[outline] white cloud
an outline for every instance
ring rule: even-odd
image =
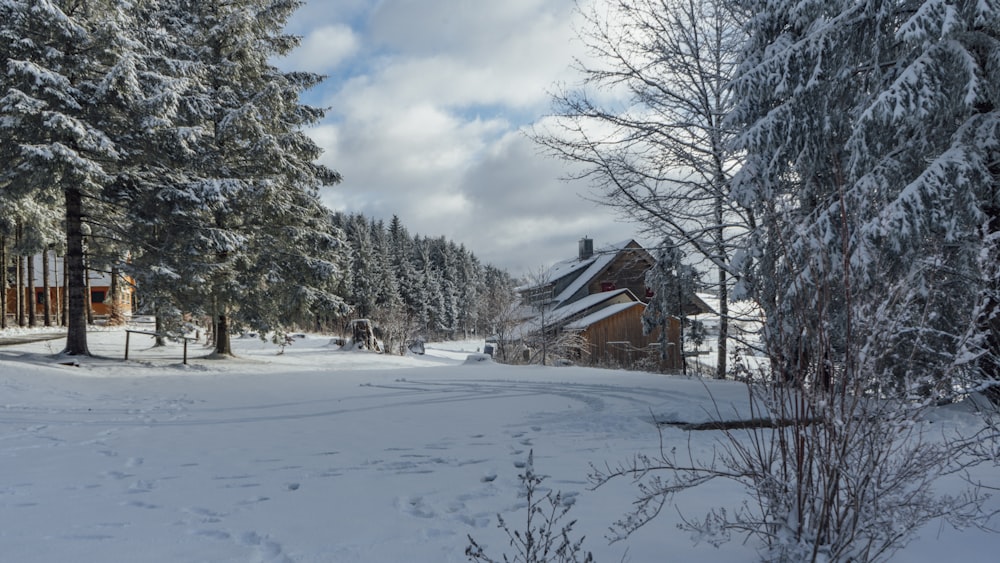
[[[432,2],[409,0],[387,0],[379,4],[371,19],[372,41],[395,55],[376,80],[388,85],[406,83],[413,88],[411,95],[433,96],[437,103],[460,107],[501,104],[517,108],[532,107],[542,110],[547,104],[547,91],[553,82],[567,75],[576,47],[570,23],[573,19],[573,3],[555,3],[544,0],[509,0],[505,2],[469,2],[465,0],[440,0]]]
[[[301,61],[335,61],[320,55],[328,48],[349,58],[336,61],[342,70],[324,85],[323,104],[331,108],[328,121],[310,132],[327,151],[322,162],[343,173],[344,184],[324,193],[324,199],[332,208],[387,219],[397,214],[412,232],[432,236],[444,235],[467,246],[485,261],[522,273],[574,255],[578,239],[588,234],[600,245],[631,237],[632,228],[615,222],[613,212],[582,197],[587,188],[561,181],[567,164],[540,155],[537,146],[517,130],[549,111],[548,92],[557,81],[571,79],[570,67],[579,47],[572,29],[573,3],[544,0],[508,0],[504,2],[470,2],[466,0],[383,0],[363,11],[356,0],[311,0],[305,9],[314,16],[324,13],[317,5],[328,4],[332,15],[340,4],[348,5],[354,31],[331,19],[297,20],[308,31]]]
[[[348,26],[343,24],[331,24],[312,29],[303,37],[300,45],[286,57],[282,64],[293,69],[323,74],[332,72],[340,66],[344,61],[358,52],[360,45],[360,40],[353,30]]]

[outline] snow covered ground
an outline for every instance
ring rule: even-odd
[[[517,474],[529,451],[534,449],[536,471],[549,476],[545,484],[577,500],[570,514],[599,562],[692,561],[753,562],[755,548],[736,539],[720,548],[694,543],[675,526],[680,517],[672,507],[625,543],[607,545],[606,528],[629,508],[634,490],[627,481],[590,492],[586,478],[590,463],[616,462],[656,447],[659,439],[651,418],[697,421],[708,419],[709,391],[724,409],[745,403],[740,384],[646,374],[575,368],[513,367],[465,360],[482,342],[437,344],[424,357],[396,357],[333,351],[327,338],[312,336],[297,340],[279,356],[277,347],[252,339],[235,340],[239,360],[196,359],[182,366],[180,344],[153,350],[149,337],[132,335],[129,363],[122,361],[125,336],[120,330],[91,333],[91,350],[100,356],[61,366],[61,340],[0,346],[0,560],[15,562],[462,562],[469,533],[496,558],[507,548],[504,533],[495,526],[498,511],[515,527],[523,514]],[[931,525],[895,559],[907,563],[951,561],[960,553],[964,562],[995,561],[1000,536]],[[742,492],[722,483],[677,496],[677,506],[687,517],[703,517],[709,506],[738,506]],[[693,449],[708,452],[714,432],[691,433]],[[668,444],[687,445],[689,434],[669,427],[663,435]],[[191,356],[205,356],[206,349],[193,344]]]

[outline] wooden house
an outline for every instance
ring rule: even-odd
[[[671,319],[668,329],[666,357],[662,359],[658,333],[643,334],[642,319],[646,304],[652,295],[645,284],[645,274],[655,263],[655,258],[633,239],[595,250],[591,239],[585,238],[579,242],[579,251],[576,258],[557,263],[534,283],[519,290],[524,301],[533,313],[527,317],[517,332],[524,334],[540,330],[569,332],[578,335],[584,347],[577,356],[579,361],[595,365],[619,365],[629,367],[641,362],[647,365],[658,365],[665,370],[679,369],[682,364],[679,320]],[[695,295],[691,295],[692,313],[711,311],[707,305]]]
[[[50,312],[54,318],[54,322],[58,323],[66,304],[66,290],[65,262],[63,258],[50,254],[46,264],[40,254],[32,257],[34,274],[32,282],[34,292],[35,313],[40,318],[44,314],[45,300],[44,268],[48,268]],[[27,276],[27,265],[23,259],[20,265],[9,264],[6,270],[7,279],[6,296],[6,313],[9,320],[16,322],[17,314],[17,278],[21,276],[24,293],[22,297],[26,313],[31,296]],[[101,317],[109,315],[111,307],[111,274],[88,270],[90,306],[94,315]],[[124,276],[119,280],[118,303],[119,309],[125,317],[130,317],[132,313],[134,294],[133,284]]]

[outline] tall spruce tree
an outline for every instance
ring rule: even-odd
[[[317,196],[317,187],[339,182],[339,175],[315,162],[321,151],[301,130],[321,118],[323,111],[300,104],[298,94],[322,80],[315,74],[279,71],[269,60],[284,54],[296,45],[298,39],[282,34],[283,24],[300,3],[253,0],[233,2],[166,0],[155,5],[165,20],[164,53],[182,88],[165,97],[174,112],[160,126],[164,139],[176,139],[175,148],[151,164],[150,170],[178,170],[161,177],[151,173],[133,179],[136,197],[146,202],[134,217],[138,223],[148,225],[143,261],[150,267],[134,268],[156,297],[161,312],[205,312],[215,319],[216,353],[231,356],[230,331],[246,324],[260,331],[281,332],[286,326],[314,315],[326,315],[345,306],[333,289],[342,271],[341,256],[345,251],[337,231],[331,228]]]
[[[875,376],[881,388],[903,393],[919,389],[949,396],[954,377],[978,374],[996,380],[996,287],[996,219],[1000,150],[997,104],[1000,6],[971,1],[844,2],[760,1],[742,2],[754,15],[747,26],[752,36],[736,82],[740,100],[733,121],[743,125],[740,143],[747,161],[738,178],[737,199],[759,212],[761,228],[755,233],[754,266],[746,276],[768,317],[767,339],[777,368],[788,377],[809,381],[828,378],[830,362],[845,366],[844,378]]]
[[[121,155],[112,135],[103,129],[107,115],[125,103],[135,101],[128,87],[131,74],[130,33],[123,5],[113,0],[81,3],[41,0],[28,2],[8,0],[0,4],[0,31],[5,72],[0,80],[0,133],[6,165],[0,184],[4,189],[64,211],[65,233],[67,248],[68,333],[65,353],[72,355],[89,354],[86,337],[83,220],[97,201],[101,202]]]

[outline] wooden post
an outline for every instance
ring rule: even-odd
[[[124,360],[128,361],[129,347],[130,336],[131,332],[130,331],[126,330],[126,338],[125,349]]]
[[[188,340],[187,338],[183,338],[183,364],[187,366],[187,356],[188,344]]]

